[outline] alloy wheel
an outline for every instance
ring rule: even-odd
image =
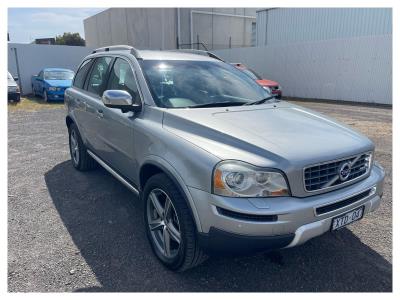
[[[152,190],[148,195],[147,204],[147,219],[151,237],[158,251],[165,257],[169,259],[175,258],[178,254],[181,243],[181,234],[178,217],[174,206],[168,195],[162,190],[157,188]]]
[[[72,130],[70,136],[70,145],[71,155],[73,160],[76,165],[78,165],[79,161],[79,150],[78,139],[77,134],[75,130]]]

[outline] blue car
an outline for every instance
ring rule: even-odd
[[[74,72],[72,70],[59,68],[46,68],[41,70],[39,74],[32,77],[31,81],[32,85],[32,91],[34,96],[39,96],[43,97],[44,101],[47,102],[51,100],[60,101],[64,101],[64,93],[66,89],[72,85],[72,81],[74,76]]]

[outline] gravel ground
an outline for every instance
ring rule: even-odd
[[[44,109],[36,111],[10,110],[8,124],[8,286],[9,292],[115,291],[304,291],[392,291],[392,110],[387,108],[317,103],[295,102],[334,117],[354,127],[370,137],[376,144],[376,159],[383,164],[387,172],[383,202],[379,210],[367,216],[363,220],[333,234],[329,233],[314,239],[299,247],[244,257],[219,257],[211,258],[201,266],[182,274],[176,274],[165,269],[152,254],[142,225],[142,210],[135,196],[103,169],[85,173],[79,173],[73,169],[69,156],[63,108]]]

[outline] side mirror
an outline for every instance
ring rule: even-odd
[[[19,78],[18,77],[14,77],[14,81],[18,81]]]
[[[106,107],[113,108],[121,109],[121,111],[125,113],[130,111],[137,112],[141,110],[141,105],[139,104],[134,104],[132,100],[132,97],[127,91],[123,90],[107,90],[103,92],[102,101]]]

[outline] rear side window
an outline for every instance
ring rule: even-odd
[[[73,86],[78,88],[83,89],[84,84],[86,76],[87,73],[90,68],[92,60],[93,59],[89,59],[85,61],[84,61],[77,73],[74,80]]]
[[[99,95],[102,91],[106,83],[107,77],[107,71],[112,60],[112,58],[110,57],[98,57],[94,63],[90,76],[89,75],[87,90],[92,93]]]
[[[134,74],[128,62],[118,57],[115,62],[108,81],[107,90],[124,90],[130,93],[134,102],[140,101],[138,90]]]

